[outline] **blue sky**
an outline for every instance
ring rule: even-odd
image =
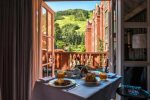
[[[70,9],[80,9],[91,10],[95,9],[96,2],[98,4],[101,2],[99,1],[68,1],[70,2],[66,1],[62,1],[64,2],[46,2],[55,12],[58,11]]]

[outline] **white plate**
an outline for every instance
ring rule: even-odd
[[[76,84],[75,80],[70,79],[66,78],[63,79],[65,80],[69,80],[70,82],[71,83],[65,86],[63,86],[55,85],[54,82],[58,79],[54,79],[50,81],[49,82],[48,84],[53,87],[64,88],[70,87]]]

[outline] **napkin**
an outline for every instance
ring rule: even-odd
[[[73,70],[73,74],[76,75],[80,74],[81,73],[80,69],[76,68]]]
[[[90,71],[90,72],[95,74],[95,75],[99,77],[100,72],[98,71]]]
[[[50,76],[49,76],[47,77],[46,77],[39,79],[41,83],[42,82],[48,82],[53,79],[55,78]]]
[[[107,73],[107,77],[110,78],[116,78],[117,74],[113,73]]]

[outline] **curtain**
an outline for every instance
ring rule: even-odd
[[[33,77],[35,71],[37,60],[33,59],[35,54],[37,54],[32,51],[38,47],[34,48],[34,46],[38,44],[35,43],[37,40],[34,39],[35,33],[33,35],[33,26],[34,26],[32,13],[33,15],[33,7],[32,0],[1,0],[0,3],[0,100],[29,100],[29,98],[31,94],[32,84],[35,82],[31,80],[34,80],[39,76]]]

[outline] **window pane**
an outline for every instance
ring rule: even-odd
[[[45,8],[42,7],[42,16],[41,20],[42,18],[41,24],[42,22],[42,29],[41,30],[43,35],[46,35],[46,12]]]
[[[50,72],[48,69],[48,66],[46,65],[42,67],[43,69],[43,77],[47,77]]]
[[[47,37],[44,37],[43,35],[42,40],[42,49],[48,50],[47,49]]]
[[[124,52],[125,56],[125,60],[134,61],[146,61],[147,59],[147,29],[145,28],[126,28],[125,30],[124,39],[125,43],[124,44],[125,49]]]
[[[51,13],[48,12],[48,36],[51,36],[52,30],[52,25],[51,27],[52,23],[52,17]]]
[[[42,54],[42,64],[46,64],[48,60],[47,51],[44,51],[43,49]]]
[[[48,51],[51,52],[52,50],[52,38],[48,38]]]

